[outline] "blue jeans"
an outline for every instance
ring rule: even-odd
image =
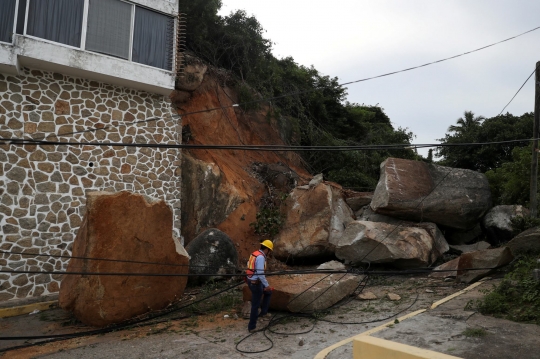
[[[259,280],[259,284],[253,284],[248,279],[248,286],[251,291],[252,295],[252,303],[249,323],[248,326],[248,330],[252,330],[256,328],[257,320],[259,316],[258,310],[261,306],[261,311],[260,316],[266,315],[268,312],[272,291],[263,291],[263,285]],[[261,303],[261,297],[262,299],[262,306]]]

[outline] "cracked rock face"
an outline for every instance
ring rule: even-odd
[[[393,158],[388,158],[381,166],[381,176],[373,196],[371,207],[377,213],[412,221],[425,221],[432,222],[445,227],[460,229],[472,229],[491,207],[491,194],[489,184],[484,174],[469,170],[445,167],[422,162]]]
[[[172,234],[173,216],[170,207],[162,200],[155,201],[149,200],[144,196],[127,192],[112,193],[100,192],[90,192],[87,199],[87,212],[74,242],[73,257],[100,258],[111,259],[111,261],[81,259],[71,258],[67,272],[88,272],[117,273],[188,274],[189,256],[180,243]],[[187,277],[179,276],[134,276],[82,275],[65,275],[61,283],[59,303],[62,308],[73,312],[76,318],[87,325],[102,326],[121,322],[149,311],[163,309],[183,294],[187,281]],[[144,262],[149,264],[133,263]]]
[[[363,275],[343,274],[342,273],[329,275],[323,274],[297,274],[281,276],[273,276],[268,278],[270,286],[274,287],[270,303],[270,308],[274,310],[294,312],[306,312],[322,310],[328,308],[354,292],[364,277]],[[251,301],[251,292],[246,285],[243,289],[243,296],[244,302]]]
[[[427,266],[431,264],[444,252],[448,250],[448,245],[434,224],[423,224],[423,226],[408,224],[397,225],[380,222],[354,221],[348,225],[343,234],[338,240],[334,241],[336,257],[347,262],[356,264],[361,263],[389,263],[402,268],[410,268]]]
[[[333,241],[337,240],[342,234],[347,224],[353,220],[353,213],[345,202],[339,189],[323,183],[306,189],[294,188],[285,203],[286,222],[274,241],[274,256],[281,260],[306,260],[330,257],[334,251]]]

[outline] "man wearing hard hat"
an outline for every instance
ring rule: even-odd
[[[247,283],[252,294],[252,303],[249,323],[248,328],[249,332],[255,332],[256,325],[259,318],[265,319],[268,313],[272,289],[269,285],[265,277],[266,261],[266,257],[273,249],[273,242],[267,239],[262,242],[259,250],[252,253],[248,261],[246,273],[247,277]],[[259,307],[261,307],[261,310],[259,314]],[[261,302],[261,296],[262,298],[262,305]]]

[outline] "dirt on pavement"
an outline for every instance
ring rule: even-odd
[[[198,310],[171,314],[160,323],[135,327],[110,333],[59,341],[42,345],[4,352],[1,358],[240,358],[264,356],[268,358],[312,358],[321,350],[337,342],[388,322],[399,316],[421,309],[429,309],[432,303],[463,289],[465,285],[419,276],[375,277],[364,290],[374,293],[378,299],[365,301],[349,298],[328,312],[316,314],[316,318],[292,317],[284,313],[272,313],[274,318],[269,329],[248,336],[246,320],[240,318],[242,292],[236,291],[230,295],[240,298],[227,308],[213,312],[203,308],[204,314],[196,315]],[[505,320],[482,316],[465,308],[468,301],[483,296],[482,291],[490,288],[498,279],[484,281],[479,287],[446,302],[438,307],[398,323],[391,324],[373,336],[420,347],[468,359],[497,358],[533,358],[540,345],[540,326],[516,323]],[[58,309],[36,314],[0,319],[0,332],[5,336],[66,333],[91,329],[74,323],[70,315]],[[326,358],[352,358],[352,344],[350,343],[331,352]],[[4,341],[0,342],[0,350],[25,344],[25,341]],[[397,301],[388,300],[387,293],[397,294],[402,298]],[[253,354],[247,353],[264,350],[264,354]]]

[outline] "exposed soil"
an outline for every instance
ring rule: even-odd
[[[240,319],[241,303],[241,291],[235,289],[231,295],[236,298],[227,309],[215,312],[202,308],[207,314],[195,315],[197,311],[173,313],[162,322],[101,335],[66,340],[7,352],[1,358],[109,358],[113,357],[140,358],[238,358],[257,356],[236,351],[236,344],[248,335],[246,319]],[[273,347],[261,355],[270,358],[311,358],[324,348],[369,329],[393,321],[395,314],[403,315],[419,309],[429,308],[432,303],[464,288],[463,285],[417,276],[405,277],[375,278],[364,291],[373,292],[379,299],[366,301],[349,298],[329,312],[319,315],[317,320],[293,317],[283,318],[271,325],[272,331],[259,332],[247,338],[240,344],[239,349],[245,351],[258,351]],[[540,326],[528,324],[521,324],[484,316],[464,309],[468,301],[482,296],[481,290],[489,289],[496,280],[490,280],[438,307],[401,322],[390,325],[374,336],[453,355],[467,359],[533,357],[540,344]],[[0,331],[6,336],[43,334],[50,335],[92,329],[74,323],[70,315],[58,309],[36,314],[0,319]],[[352,343],[336,349],[328,355],[327,359],[352,357]],[[24,344],[24,341],[0,341],[0,349]],[[391,301],[386,297],[386,293],[395,293],[402,297],[400,301]],[[207,295],[203,290],[191,290],[190,295]],[[471,333],[481,333],[478,337],[468,335],[467,329],[474,329]],[[274,320],[287,314],[274,312]]]

